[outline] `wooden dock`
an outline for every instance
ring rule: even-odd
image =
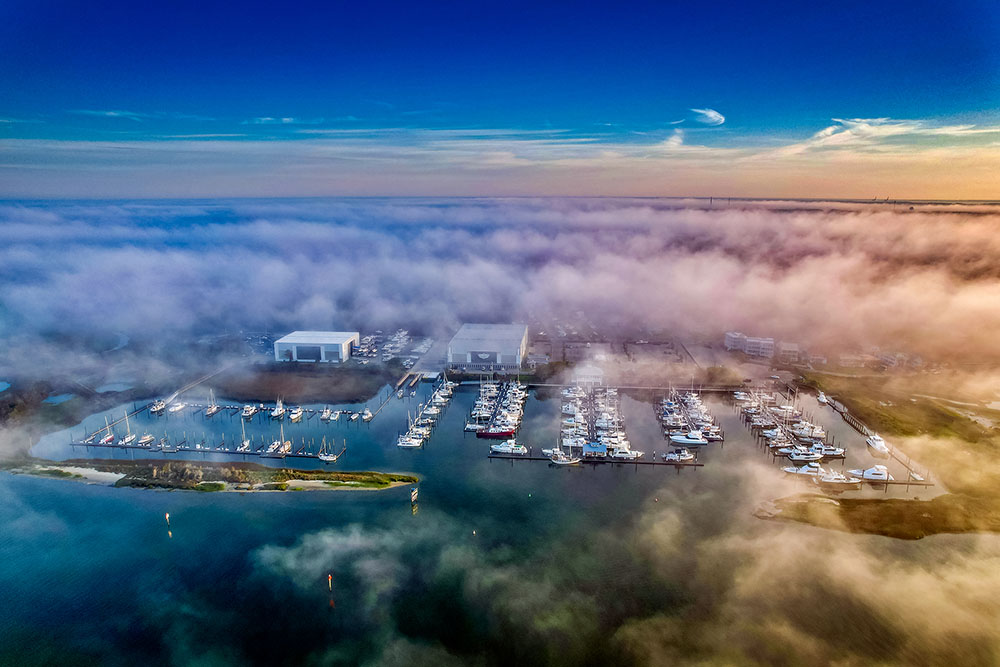
[[[679,468],[688,467],[704,467],[705,464],[696,461],[692,462],[670,462],[651,460],[645,461],[641,460],[625,461],[608,458],[599,458],[594,457],[582,459],[579,464],[572,465],[591,465],[618,464],[624,466],[638,465],[651,466],[662,466]],[[552,463],[550,457],[526,455],[500,454],[489,453],[488,459],[508,460],[513,461],[541,461]]]

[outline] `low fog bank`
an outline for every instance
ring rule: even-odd
[[[0,206],[0,220],[7,242],[0,250],[3,335],[105,336],[118,331],[137,338],[174,339],[238,329],[345,328],[372,329],[402,326],[432,334],[448,334],[462,321],[509,321],[584,313],[595,322],[612,327],[641,326],[682,336],[715,336],[730,327],[823,348],[881,345],[937,359],[1000,361],[994,334],[1000,324],[1000,209],[989,205],[904,205],[800,202],[735,202],[706,206],[703,201],[640,199],[322,199],[167,202],[14,203]]]
[[[380,527],[356,525],[310,533],[294,544],[264,546],[254,553],[259,573],[276,591],[307,600],[329,570],[337,573],[338,596],[351,602],[355,621],[369,630],[379,629],[379,641],[367,647],[337,645],[307,656],[319,664],[449,664],[510,664],[511,660],[537,664],[747,664],[951,664],[988,665],[1000,658],[1000,635],[994,623],[1000,607],[1000,543],[995,536],[931,538],[918,544],[757,521],[749,515],[756,503],[775,494],[774,470],[753,462],[742,469],[705,470],[711,494],[675,493],[668,482],[619,525],[580,535],[548,525],[542,538],[523,551],[525,538],[509,523],[478,524],[474,536],[459,516],[431,515],[415,525]],[[521,501],[513,501],[510,512],[522,512]]]

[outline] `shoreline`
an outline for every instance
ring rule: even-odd
[[[33,477],[65,480],[101,486],[121,488],[138,488],[166,491],[182,491],[236,493],[284,492],[299,491],[380,491],[419,483],[417,476],[369,471],[307,471],[283,468],[266,468],[252,464],[229,468],[225,464],[205,465],[194,462],[152,462],[107,464],[100,460],[75,460],[64,463],[39,459],[30,459],[18,462],[8,462],[0,468],[0,472]]]

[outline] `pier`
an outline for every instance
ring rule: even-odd
[[[706,464],[695,461],[691,462],[669,462],[653,460],[634,460],[626,461],[602,457],[589,457],[582,460],[578,463],[565,466],[570,467],[578,465],[594,465],[615,464],[623,466],[660,466],[680,468],[689,467],[700,468]],[[528,455],[496,454],[490,453],[487,458],[491,460],[530,461],[543,461],[555,465],[549,457]]]

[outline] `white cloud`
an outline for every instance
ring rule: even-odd
[[[691,111],[697,114],[696,121],[705,125],[716,126],[722,125],[725,121],[725,117],[717,111],[709,108],[701,109],[692,108]]]

